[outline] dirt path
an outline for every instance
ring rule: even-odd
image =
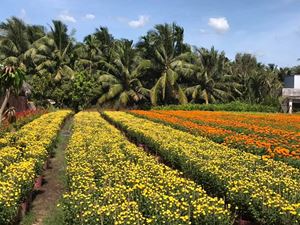
[[[67,120],[59,133],[57,146],[55,150],[55,156],[50,161],[50,168],[46,170],[43,174],[43,184],[37,193],[32,203],[31,209],[29,214],[24,219],[21,223],[21,225],[42,225],[44,220],[55,208],[65,189],[64,179],[65,161],[65,155],[64,151],[67,146],[71,133],[73,119],[71,118]]]

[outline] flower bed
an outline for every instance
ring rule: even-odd
[[[238,119],[238,115],[232,113],[216,112],[214,113],[210,112],[192,111],[188,112],[182,111],[150,111],[132,110],[131,113],[145,117],[150,119],[168,124],[176,128],[182,129],[186,131],[206,137],[218,143],[223,143],[228,146],[249,152],[258,155],[263,156],[263,159],[272,158],[283,161],[300,169],[300,137],[298,132],[285,129],[285,126],[273,128],[270,123],[268,127],[264,122],[261,126],[255,119],[252,124],[251,122],[245,123],[245,119]],[[240,115],[243,117],[244,113]]]
[[[110,120],[127,132],[130,136],[147,145],[158,152],[162,158],[178,168],[197,182],[203,186],[205,190],[220,197],[224,197],[229,203],[238,208],[238,213],[240,216],[253,219],[261,224],[294,225],[299,224],[300,214],[300,177],[299,170],[289,166],[283,163],[272,160],[263,160],[259,157],[249,153],[243,152],[212,142],[205,138],[198,137],[176,129],[122,112],[105,112],[104,116]]]
[[[2,144],[2,148],[0,148],[0,224],[11,224],[16,218],[21,203],[27,199],[34,186],[35,179],[41,172],[44,164],[51,151],[58,133],[62,124],[71,111],[64,110],[43,115],[39,118],[25,125],[18,131],[14,133],[9,133],[3,137],[0,141]]]
[[[201,187],[193,182],[183,178],[181,173],[159,163],[145,152],[128,141],[117,129],[110,125],[95,112],[84,112],[76,115],[74,122],[74,131],[69,143],[66,154],[67,160],[67,169],[69,192],[64,196],[63,207],[67,224],[133,224],[167,224],[171,225],[182,224],[223,224],[232,224],[233,218],[228,210],[224,208],[226,203],[221,199],[209,197]]]

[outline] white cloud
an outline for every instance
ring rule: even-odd
[[[86,14],[85,17],[85,19],[90,20],[94,20],[95,19],[95,15],[93,14]]]
[[[26,16],[26,11],[23,7],[20,12],[20,18],[24,19]]]
[[[69,13],[66,9],[65,11],[62,11],[58,17],[58,18],[64,22],[69,22],[76,23],[76,19],[71,15]]]
[[[133,28],[139,28],[145,26],[145,25],[149,20],[149,16],[146,16],[142,15],[140,16],[139,16],[138,20],[133,20],[128,22],[128,25]]]
[[[216,18],[209,18],[209,20],[208,25],[212,27],[216,32],[221,33],[221,34],[226,32],[228,31],[230,27],[228,22],[226,18],[224,17],[220,17]]]

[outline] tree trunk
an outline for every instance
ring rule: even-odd
[[[2,116],[4,111],[9,99],[10,95],[10,89],[9,87],[6,91],[4,99],[0,109],[0,127],[2,124]]]
[[[208,105],[209,103],[207,91],[204,92],[205,104]]]

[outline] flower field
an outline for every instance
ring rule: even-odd
[[[182,174],[156,161],[154,157],[149,155],[140,148],[128,141],[117,129],[110,125],[95,112],[84,112],[76,115],[74,121],[74,131],[66,151],[67,157],[67,171],[69,192],[65,194],[62,206],[66,214],[67,224],[167,224],[171,225],[182,224],[232,224],[234,218],[226,208],[225,203],[222,199],[209,197],[201,187],[192,181],[182,178]]]
[[[146,111],[136,110],[125,112],[116,111],[94,112],[81,112],[64,122],[72,113],[69,109],[45,114],[23,126],[15,132],[7,132],[0,140],[0,224],[14,224],[20,213],[20,206],[29,199],[36,187],[37,178],[45,173],[45,163],[52,153],[55,145],[56,151],[64,144],[61,164],[66,159],[66,166],[63,170],[66,174],[65,190],[60,191],[61,199],[58,206],[62,216],[57,224],[68,225],[119,225],[123,224],[176,225],[240,225],[250,221],[250,225],[300,225],[300,177],[299,168],[271,158],[283,157],[298,160],[297,155],[290,152],[297,152],[298,138],[298,116],[291,116],[292,124],[286,122],[280,123],[279,119],[284,115],[270,114],[268,118],[263,114],[212,112],[191,111],[187,113],[183,111]],[[271,156],[272,153],[263,148],[271,149],[275,155],[276,149],[285,146],[290,155]],[[69,135],[67,142],[56,142],[59,133],[59,141],[62,134]],[[238,142],[236,137],[247,137],[248,142]],[[296,135],[289,141],[284,140],[290,135]],[[269,146],[262,145],[269,140]],[[249,141],[252,137],[256,142]]]
[[[0,224],[12,224],[16,218],[20,205],[29,195],[33,188],[35,178],[41,173],[43,165],[49,154],[54,143],[60,127],[67,116],[71,114],[71,111],[65,110],[46,114],[23,126],[19,131],[12,133],[8,133],[1,138],[0,139]]]
[[[130,112],[153,120],[162,122],[195,134],[199,134],[219,143],[255,154],[260,155],[265,159],[272,158],[280,160],[298,168],[300,167],[300,124],[299,126],[300,116],[295,115],[289,116],[278,114],[261,114],[239,113],[194,111],[187,112],[185,111],[147,111],[136,110]]]
[[[300,177],[299,170],[283,163],[272,160],[261,160],[261,157],[221,145],[199,136],[195,136],[176,129],[122,112],[105,112],[104,116],[126,132],[130,136],[139,142],[144,143],[159,154],[163,159],[182,171],[186,176],[190,177],[203,187],[209,194],[224,198],[226,202],[231,204],[237,211],[238,215],[248,218],[262,224],[272,224],[276,225],[299,224],[300,218]]]

